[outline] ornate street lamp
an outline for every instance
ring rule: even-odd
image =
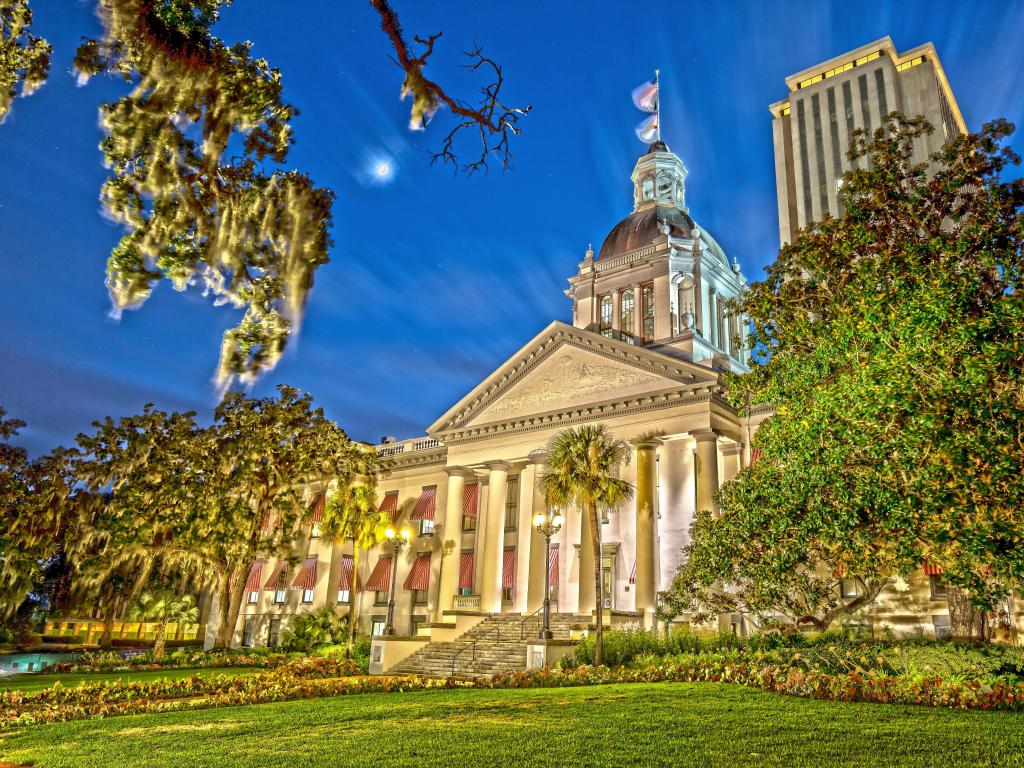
[[[411,537],[411,531],[404,527],[398,535],[394,529],[389,527],[384,533],[393,550],[393,559],[389,601],[385,628],[383,633],[386,637],[395,635],[393,620],[395,601],[397,574],[397,565],[401,549],[408,544]]]
[[[563,515],[548,508],[546,512],[536,515],[533,522],[538,533],[545,537],[546,547],[544,591],[543,614],[543,626],[539,634],[539,639],[552,639],[553,635],[550,629],[550,538],[559,532],[564,522]]]

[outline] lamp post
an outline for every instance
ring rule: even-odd
[[[549,509],[545,512],[537,514],[534,519],[534,524],[538,533],[545,537],[545,548],[546,556],[545,560],[544,579],[543,626],[539,634],[539,639],[550,639],[554,636],[550,629],[550,538],[559,532],[564,522],[562,515]]]
[[[389,527],[384,533],[393,550],[393,559],[389,601],[386,622],[383,634],[387,636],[395,635],[393,620],[395,601],[397,574],[397,564],[399,555],[403,547],[409,543],[411,532],[408,528],[403,528],[398,535],[394,529]]]

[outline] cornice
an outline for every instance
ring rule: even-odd
[[[522,380],[557,350],[567,346],[590,352],[611,361],[626,364],[637,369],[687,385],[708,385],[720,388],[717,373],[672,357],[559,323],[551,330],[528,346],[491,376],[496,376],[505,368],[509,368],[505,374],[488,385],[486,381],[479,387],[475,397],[449,416],[444,422],[433,425],[428,433],[437,438],[459,430],[490,405]]]
[[[445,464],[447,460],[447,445],[437,449],[427,450],[400,454],[392,457],[387,457],[386,461],[381,462],[381,471],[393,471],[428,466],[436,464]]]
[[[619,401],[612,401],[560,411],[554,411],[502,422],[496,422],[451,430],[440,434],[447,445],[459,445],[503,435],[517,435],[550,428],[554,426],[563,427],[587,422],[599,418],[625,416],[679,406],[711,402],[718,399],[715,393],[707,391],[696,393],[691,389],[668,390],[626,398]]]

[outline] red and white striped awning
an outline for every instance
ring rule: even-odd
[[[318,557],[308,557],[304,561],[291,585],[293,589],[297,589],[310,590],[315,588],[317,576]]]
[[[386,591],[390,589],[390,582],[392,566],[392,555],[383,555],[378,560],[366,584],[365,589],[373,591]]]
[[[260,580],[264,563],[264,559],[256,559],[250,568],[245,588],[245,592],[256,592],[260,590]]]
[[[436,486],[424,487],[421,494],[409,519],[412,520],[434,520],[436,493]]]
[[[754,466],[761,459],[763,454],[761,449],[752,449],[750,453],[750,466]]]
[[[394,523],[397,517],[398,501],[398,491],[388,491],[385,495],[378,509],[379,512],[388,514],[391,522]]]
[[[634,560],[628,581],[629,584],[636,584],[636,561]]]
[[[463,507],[463,516],[476,518],[478,511],[480,482],[474,482],[464,486]]]
[[[514,588],[516,579],[516,556],[515,549],[505,549],[503,555],[502,580],[502,588]]]
[[[271,575],[267,580],[264,586],[264,590],[275,590],[284,588],[286,574],[288,565],[286,560],[280,560],[275,567]]]
[[[431,557],[430,553],[419,553],[404,584],[404,588],[408,590],[427,590],[429,587]]]
[[[933,564],[926,560],[924,564],[924,571],[926,575],[931,576],[938,576],[943,574],[943,570],[940,566]]]
[[[342,557],[342,564],[339,582],[339,590],[351,590],[353,572],[354,560],[352,556],[346,555]]]
[[[261,531],[265,532],[271,530],[273,518],[272,514],[268,512],[264,517],[261,523]]]
[[[549,586],[559,586],[559,545],[553,545],[550,550],[548,565],[549,575]]]
[[[313,525],[318,525],[321,523],[325,506],[326,497],[325,493],[319,493],[314,498],[309,508],[310,514],[307,522]]]
[[[459,573],[459,578],[458,587],[461,589],[473,589],[473,581],[475,558],[474,551],[460,552]]]

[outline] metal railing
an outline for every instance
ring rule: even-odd
[[[526,623],[537,616],[537,614],[542,612],[544,608],[543,603],[539,608],[521,620],[520,625],[520,640],[525,640],[525,627]]]
[[[497,642],[500,642],[500,632],[499,627],[494,627],[493,630],[487,630],[469,644],[455,653],[452,658],[451,673],[451,677],[455,676],[457,658],[468,650],[472,650],[472,662],[476,664],[476,647],[479,642],[484,639],[493,631]]]

